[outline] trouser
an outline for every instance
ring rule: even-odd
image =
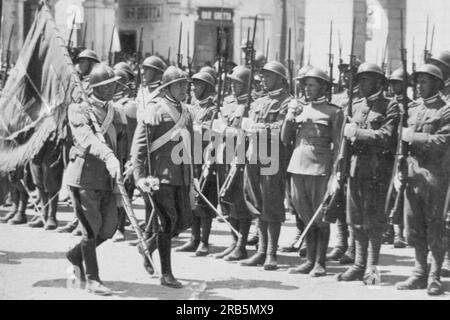
[[[374,232],[371,230],[364,230],[359,227],[353,227],[352,229],[355,239],[355,261],[354,266],[359,270],[364,270],[379,265],[379,256],[381,247],[382,239],[382,232]]]

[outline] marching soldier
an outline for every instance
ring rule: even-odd
[[[217,112],[217,107],[214,102],[215,94],[215,78],[210,74],[206,72],[200,72],[192,76],[194,88],[194,92],[197,102],[192,109],[194,117],[194,125],[200,129],[194,133],[200,135],[203,142],[202,150],[204,151],[210,146],[209,141],[204,141],[203,138],[211,129],[212,123]],[[197,206],[193,213],[193,219],[191,229],[191,240],[175,251],[184,252],[195,252],[196,256],[205,256],[209,254],[209,237],[211,229],[212,220],[215,216],[215,212],[202,200],[198,200]],[[208,167],[208,174],[205,178],[202,165],[196,165],[194,169],[195,177],[200,180],[206,179],[201,190],[208,200],[216,207],[218,202],[216,172],[212,172],[216,168]],[[204,161],[210,161],[208,158]]]
[[[68,111],[68,119],[74,142],[70,152],[70,161],[67,168],[67,183],[70,189],[72,202],[81,225],[83,234],[80,243],[66,253],[67,258],[72,264],[75,270],[75,274],[79,274],[82,282],[86,281],[86,288],[89,292],[100,295],[108,295],[112,292],[100,280],[96,254],[96,247],[113,236],[117,226],[117,218],[116,203],[113,191],[113,179],[121,178],[121,172],[120,163],[115,154],[117,146],[116,125],[122,123],[120,117],[110,102],[114,95],[117,78],[111,68],[102,64],[97,64],[93,69],[90,76],[90,86],[93,92],[89,97],[89,103],[71,104]],[[98,123],[101,132],[95,132],[92,128],[94,118]],[[105,144],[97,135],[104,135]]]
[[[404,75],[403,68],[396,69],[398,70],[393,71],[389,78],[389,86],[390,90],[394,96],[394,99],[399,105],[401,109],[405,95],[408,93],[404,91],[404,86],[403,81]],[[403,234],[403,224],[399,225],[388,225],[387,230],[383,236],[383,242],[387,242],[394,245],[394,248],[406,248],[406,243]],[[418,106],[418,104],[410,99],[406,95],[408,102],[408,108],[413,108]],[[409,80],[410,76],[408,73],[407,77]]]
[[[441,93],[443,96],[444,100],[450,101],[450,51],[443,51],[435,57],[431,57],[428,59],[428,63],[437,66],[440,70],[443,76],[444,81],[444,85],[442,89],[441,88]]]
[[[83,84],[84,89],[87,90],[89,86],[89,79],[91,72],[96,64],[100,63],[100,61],[97,55],[94,51],[89,49],[85,49],[77,57],[75,62],[77,63],[80,73],[80,78]]]
[[[265,152],[260,149],[251,140],[247,156],[250,163],[257,158],[257,165],[246,166],[246,177],[244,181],[246,200],[255,213],[259,213],[258,222],[258,230],[259,240],[257,253],[249,259],[242,261],[240,265],[251,266],[264,265],[264,270],[274,270],[278,267],[276,254],[281,226],[285,219],[285,209],[284,205],[285,191],[286,151],[283,145],[279,144],[278,154],[271,153],[271,157],[277,159],[278,165],[276,172],[264,172],[272,165]],[[252,105],[250,119],[254,121],[252,129],[258,140],[256,144],[260,144],[260,139],[266,139],[262,143],[266,144],[268,150],[272,143],[272,139],[279,139],[281,126],[284,120],[291,97],[287,90],[288,77],[286,68],[280,63],[276,61],[270,61],[262,68],[263,82],[268,92],[267,96],[258,100]]]
[[[27,219],[26,212],[29,195],[26,190],[22,184],[21,180],[25,182],[28,188],[28,182],[29,170],[26,165],[25,167],[19,167],[14,171],[9,173],[8,177],[10,184],[10,189],[12,205],[11,209],[5,217],[0,218],[0,223],[6,223],[14,225],[25,224],[27,223]]]
[[[416,260],[413,274],[405,281],[397,284],[397,289],[402,290],[421,289],[428,288],[428,295],[441,295],[444,291],[440,278],[445,252],[448,248],[448,231],[445,227],[444,212],[444,204],[449,183],[449,156],[448,147],[450,140],[450,106],[445,102],[438,91],[444,86],[444,78],[440,70],[433,65],[425,64],[416,71],[414,75],[419,93],[422,98],[418,107],[409,110],[408,123],[408,128],[403,129],[402,139],[409,144],[408,169],[408,174],[404,196],[404,208],[406,235],[408,244],[414,247]],[[427,253],[431,251],[431,267],[427,266]]]
[[[291,105],[282,130],[282,139],[285,146],[295,142],[295,148],[289,163],[288,171],[291,175],[291,193],[295,210],[299,213],[304,224],[308,224],[313,217],[324,198],[333,164],[339,149],[341,127],[343,123],[343,113],[340,108],[326,101],[326,95],[331,85],[330,79],[325,72],[317,68],[311,68],[304,76],[306,96],[310,102],[306,105]],[[306,243],[307,261],[299,266],[288,270],[289,273],[309,274],[313,277],[326,276],[325,262],[330,233],[330,227],[328,223],[324,223],[319,215],[306,236]]]
[[[345,138],[352,141],[349,177],[347,181],[347,220],[354,234],[356,249],[354,265],[337,276],[338,281],[348,281],[363,280],[367,285],[376,275],[383,232],[387,223],[384,208],[384,204],[389,184],[394,161],[395,143],[396,145],[395,134],[399,119],[399,109],[398,104],[385,98],[383,94],[383,86],[386,80],[384,73],[379,66],[368,63],[360,64],[356,79],[359,84],[362,98],[354,102],[351,123],[345,125]],[[332,186],[337,184],[332,180]]]
[[[182,102],[186,99],[187,84],[188,80],[186,74],[178,68],[171,66],[164,73],[162,77],[162,84],[165,88],[164,96],[160,97],[148,102],[143,114],[143,118],[139,121],[133,141],[132,154],[135,181],[137,186],[144,192],[148,193],[153,192],[153,198],[161,224],[157,234],[157,242],[161,263],[161,284],[170,287],[179,288],[183,285],[173,276],[171,262],[171,239],[174,235],[187,229],[191,225],[192,216],[190,198],[190,189],[193,179],[191,161],[191,138],[193,134],[192,119],[190,112]],[[173,158],[174,152],[180,145],[180,137],[183,148],[183,158],[175,160],[181,162],[177,164]],[[150,243],[149,247],[154,247],[154,243]],[[149,163],[147,155],[151,155]],[[177,139],[171,139],[174,134]]]
[[[222,188],[221,193],[222,200],[227,204],[230,224],[242,234],[240,238],[233,232],[231,232],[232,240],[231,245],[222,252],[217,254],[215,258],[223,258],[227,261],[235,261],[242,260],[247,258],[247,252],[246,248],[252,217],[250,212],[247,207],[244,199],[243,182],[244,165],[233,163],[229,166],[226,160],[227,156],[234,155],[235,150],[230,150],[229,146],[225,146],[222,152],[218,152],[219,170],[223,163],[227,164],[228,170],[228,176]],[[233,137],[236,144],[235,148],[239,148],[237,144],[242,143],[242,122],[248,102],[248,86],[251,70],[243,66],[237,66],[229,77],[231,81],[232,89],[234,96],[234,102],[225,103],[221,110],[221,114],[227,125],[225,132],[225,136]],[[227,183],[233,175],[234,170],[234,183]]]

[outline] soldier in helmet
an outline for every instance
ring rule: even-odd
[[[345,125],[345,139],[352,141],[349,178],[347,180],[347,199],[346,203],[347,221],[351,228],[355,238],[356,251],[354,265],[337,276],[338,281],[348,281],[363,280],[365,284],[369,284],[378,274],[377,268],[383,233],[387,223],[384,209],[384,205],[393,167],[396,141],[395,136],[399,120],[399,107],[397,103],[384,97],[383,89],[386,79],[384,73],[379,66],[369,63],[362,63],[358,70],[356,79],[359,84],[362,98],[354,102],[350,123]],[[331,189],[338,187],[337,181],[331,181]]]
[[[282,141],[287,146],[294,143],[295,147],[287,169],[291,176],[291,195],[293,204],[304,224],[308,224],[316,212],[324,198],[333,164],[339,149],[341,127],[343,123],[343,113],[340,108],[328,102],[326,96],[331,84],[329,76],[322,70],[313,67],[305,74],[304,79],[306,96],[309,102],[307,105],[300,104],[293,108],[291,103],[282,131]],[[326,275],[325,261],[330,234],[330,224],[321,221],[322,217],[318,216],[306,236],[307,261],[299,266],[288,270],[289,273],[309,274],[313,277],[318,277]]]
[[[399,106],[403,111],[403,106],[405,95],[408,102],[408,109],[410,109],[418,106],[418,104],[410,99],[405,91],[404,84],[404,76],[403,67],[393,71],[389,78],[389,88],[393,95],[393,99],[399,104]],[[387,229],[383,235],[383,241],[394,245],[394,248],[405,248],[406,244],[403,233],[403,224],[388,225]],[[409,84],[410,75],[407,73],[406,77]]]
[[[444,293],[444,289],[440,279],[445,252],[448,248],[448,231],[445,226],[444,211],[444,204],[449,181],[449,156],[448,145],[450,141],[450,107],[438,92],[444,86],[444,76],[437,66],[426,64],[417,69],[414,75],[421,98],[419,106],[409,110],[408,121],[408,128],[403,129],[402,140],[409,144],[408,167],[408,173],[404,195],[404,212],[407,243],[415,248],[415,264],[413,274],[405,281],[397,284],[398,290],[427,289],[428,295],[440,295]],[[427,266],[427,255],[431,251],[431,267]]]
[[[80,78],[83,83],[83,87],[87,90],[89,83],[89,77],[92,70],[96,64],[100,63],[100,61],[97,55],[94,51],[89,49],[84,49],[78,56],[75,62],[76,62],[80,71]]]
[[[142,64],[143,70],[144,88],[138,88],[138,95],[136,99],[137,105],[137,117],[138,123],[142,118],[144,112],[144,108],[148,103],[148,96],[154,91],[161,85],[162,76],[167,68],[166,64],[160,57],[156,56],[150,56],[145,59]]]
[[[446,101],[450,100],[450,51],[446,50],[434,57],[430,57],[427,63],[437,66],[440,70],[443,76],[444,80],[444,85],[442,89],[441,88],[441,93]]]
[[[231,150],[229,146],[225,146],[217,157],[219,164],[224,163],[228,166],[228,175],[221,190],[221,196],[225,209],[228,211],[230,224],[242,235],[239,237],[233,232],[231,232],[232,240],[230,245],[223,251],[217,254],[215,258],[223,258],[227,261],[237,261],[247,258],[246,246],[252,219],[252,216],[245,203],[243,191],[243,177],[244,165],[240,163],[228,163],[227,159],[234,158],[235,150]],[[237,66],[229,77],[234,95],[235,102],[226,102],[221,110],[221,114],[227,126],[225,130],[225,136],[230,136],[234,138],[237,143],[242,143],[242,133],[241,131],[242,123],[248,103],[249,98],[248,93],[249,90],[248,85],[251,72],[249,68],[242,66]],[[225,183],[228,181],[234,181],[234,183]],[[238,149],[237,145],[234,147]]]
[[[200,71],[192,76],[195,97],[197,102],[192,109],[194,117],[194,124],[195,134],[198,134],[203,142],[202,149],[202,155],[211,143],[202,138],[211,130],[212,122],[217,112],[217,107],[214,102],[215,96],[215,88],[216,82],[214,77],[209,73]],[[195,252],[196,256],[205,256],[209,254],[209,237],[211,229],[212,220],[215,216],[215,213],[204,201],[197,198],[197,204],[196,208],[193,212],[193,219],[191,229],[191,240],[175,251],[184,252]],[[213,166],[205,162],[210,162],[210,159],[204,159],[204,165],[196,165],[194,169],[195,177],[200,180],[205,179],[200,185],[202,192],[213,205],[217,206],[218,201],[216,176],[217,172]]]
[[[161,264],[161,284],[170,287],[179,288],[183,285],[173,276],[171,262],[171,238],[189,227],[191,223],[192,217],[190,198],[190,189],[193,179],[191,144],[191,139],[193,135],[193,123],[191,114],[187,108],[182,102],[186,98],[188,79],[186,73],[171,65],[162,75],[163,96],[148,101],[142,117],[139,121],[133,141],[132,154],[135,181],[137,186],[144,192],[153,194],[153,198],[161,224],[157,232],[156,243],[153,237],[149,239],[149,246],[152,251],[158,247]],[[182,147],[182,159],[173,159],[173,154],[180,154],[179,147]],[[151,155],[148,162],[147,155]],[[171,138],[175,134],[175,139]]]
[[[73,143],[70,153],[70,159],[67,169],[67,184],[70,189],[71,199],[78,218],[82,227],[82,240],[66,254],[68,260],[72,263],[76,275],[80,276],[82,282],[86,281],[86,288],[89,292],[100,295],[108,295],[112,291],[103,285],[100,279],[95,248],[113,236],[117,226],[116,200],[113,191],[113,180],[120,178],[121,172],[120,163],[116,155],[117,142],[116,127],[122,123],[121,118],[111,103],[115,90],[117,78],[111,68],[103,64],[98,64],[93,69],[90,76],[90,85],[92,92],[88,102],[70,104],[68,111],[68,119],[73,138]],[[94,119],[98,124],[100,132],[94,132],[92,128]],[[103,135],[105,143],[100,135]]]
[[[244,181],[245,197],[249,207],[258,215],[258,231],[259,237],[258,250],[255,255],[241,263],[241,265],[250,266],[264,265],[264,270],[275,270],[277,266],[277,258],[276,254],[281,226],[285,219],[285,210],[284,205],[285,191],[286,151],[283,145],[279,142],[277,151],[271,151],[271,157],[275,157],[278,162],[278,168],[271,168],[272,163],[267,161],[267,152],[259,148],[258,144],[265,143],[268,149],[272,147],[272,139],[280,139],[280,130],[286,114],[288,105],[292,98],[287,91],[288,84],[287,70],[282,64],[276,61],[270,61],[262,68],[263,82],[268,92],[267,96],[256,101],[251,107],[250,118],[254,122],[251,131],[257,138],[259,143],[255,143],[254,138],[250,143],[247,154],[250,164],[256,159],[256,163],[246,167],[246,177]]]

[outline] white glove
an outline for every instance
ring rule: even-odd
[[[412,141],[413,133],[414,135],[414,130],[411,128],[405,128],[405,126],[402,130],[402,140],[405,142],[409,143]]]
[[[347,123],[349,124],[345,124],[344,134],[346,138],[350,139],[355,138],[357,129],[358,127],[356,123]]]
[[[159,190],[160,182],[158,178],[156,178],[149,176],[151,177],[143,178],[139,179],[136,184],[138,188],[139,187],[143,192],[151,193],[150,192]]]
[[[336,193],[340,186],[339,184],[338,179],[336,176],[332,176],[331,180],[330,181],[329,190],[331,194]]]
[[[119,160],[111,153],[105,160],[106,167],[110,175],[113,179],[120,178],[121,178],[121,168]]]

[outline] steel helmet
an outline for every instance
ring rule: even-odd
[[[356,74],[357,80],[362,74],[369,73],[375,74],[381,76],[385,81],[386,79],[386,78],[385,74],[382,69],[378,65],[371,63],[362,63],[359,67]]]
[[[404,79],[404,72],[403,68],[399,68],[395,70],[394,70],[391,75],[390,75],[388,80],[391,81],[403,81]],[[407,76],[408,82],[410,78],[410,76],[407,72],[406,78]]]
[[[192,78],[194,80],[198,80],[206,83],[210,85],[214,88],[215,86],[215,79],[211,74],[204,71],[200,71],[200,72],[193,75]]]
[[[310,65],[306,65],[304,66],[298,70],[297,77],[294,79],[299,80],[303,80],[304,77],[307,72],[312,68],[314,68]]]
[[[90,74],[89,80],[90,82],[90,87],[94,88],[97,87],[105,85],[110,83],[115,82],[120,79],[120,77],[115,75],[113,69],[106,65],[102,63],[101,63],[94,66]]]
[[[100,63],[100,61],[97,55],[94,51],[89,49],[85,49],[79,54],[76,60],[77,62],[81,59],[88,59],[98,63]]]
[[[320,69],[315,67],[311,67],[305,74],[303,78],[303,79],[310,78],[314,78],[322,80],[326,82],[328,83],[326,84],[331,84],[330,78],[326,72]]]
[[[450,51],[447,50],[440,53],[435,57],[431,57],[428,61],[428,63],[433,63],[433,61],[437,61],[443,64],[449,68],[450,68]]]
[[[185,81],[189,81],[189,80],[186,73],[180,69],[174,66],[169,66],[163,74],[162,77],[162,84],[166,87],[178,82]]]
[[[213,67],[207,66],[205,66],[201,68],[199,72],[205,72],[209,74],[215,79],[217,77],[217,73],[215,69]]]
[[[116,64],[113,69],[116,71],[117,70],[119,70],[125,72],[129,77],[131,79],[135,77],[135,75],[130,66],[130,65],[125,62],[120,62]]]
[[[267,59],[265,55],[262,52],[258,51],[255,55],[254,62],[257,67],[262,67],[267,63]]]
[[[129,79],[129,75],[124,70],[120,69],[113,69],[115,75],[120,78],[119,81],[119,82],[124,83],[128,82],[124,80]]]
[[[250,77],[251,70],[244,66],[237,66],[233,69],[233,73],[232,74],[228,76],[228,78],[234,81],[242,83],[248,85]]]
[[[414,72],[413,76],[415,80],[419,74],[426,74],[435,78],[443,82],[444,82],[444,78],[442,72],[437,66],[430,64],[425,64],[421,66]]]
[[[142,64],[143,67],[147,67],[155,69],[163,73],[166,71],[167,67],[166,63],[159,57],[157,56],[150,56],[145,59]]]
[[[287,70],[284,65],[277,61],[271,61],[267,63],[266,63],[262,69],[261,70],[262,72],[267,71],[269,71],[278,75],[282,77],[283,79],[288,80],[287,73],[288,73]]]

